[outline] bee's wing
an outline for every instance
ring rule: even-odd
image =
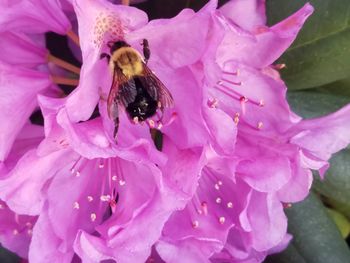
[[[153,99],[160,102],[161,104],[161,108],[168,107],[172,107],[174,103],[173,100],[171,93],[169,91],[165,86],[156,76],[144,63],[144,76],[147,83],[147,85],[144,85],[147,90],[147,91]]]
[[[128,81],[124,74],[118,69],[115,69],[113,74],[113,78],[111,87],[110,92],[108,98],[108,111],[109,115],[113,120],[113,116],[112,112],[116,110],[114,108],[118,106],[116,105],[121,105],[123,110],[130,103],[134,101],[137,94],[137,92],[135,84],[133,81]]]

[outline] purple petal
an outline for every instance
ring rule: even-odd
[[[13,31],[11,30],[34,33],[42,33],[48,31],[53,31],[60,34],[66,34],[66,32],[70,30],[71,26],[69,21],[62,10],[59,1],[53,0],[40,0],[36,1],[28,0],[22,0],[14,2],[10,1],[1,2],[0,6],[2,11],[0,18],[0,24],[3,31]]]
[[[244,29],[249,31],[253,31],[256,26],[262,26],[266,24],[265,8],[265,0],[232,0],[227,3],[220,8],[220,13],[240,27]]]
[[[1,73],[0,80],[0,84],[2,88],[2,93],[0,101],[0,106],[1,110],[0,115],[1,122],[0,131],[0,160],[4,160],[6,157],[16,137],[34,109],[37,104],[36,99],[36,95],[40,92],[48,88],[51,84],[51,82],[48,75],[40,72],[17,68],[1,63],[0,64],[0,69]]]

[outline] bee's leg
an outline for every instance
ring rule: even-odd
[[[100,58],[101,59],[102,59],[106,58],[109,64],[110,59],[110,55],[106,53],[101,53]]]
[[[150,57],[151,53],[149,48],[149,44],[147,39],[143,39],[142,46],[143,44],[143,50],[144,58],[147,65],[147,63]]]
[[[108,114],[110,118],[114,123],[114,128],[113,137],[116,141],[116,138],[119,126],[119,117],[118,106],[117,102],[115,102],[108,106]]]
[[[114,120],[115,127],[114,128],[114,132],[113,137],[114,135],[115,140],[117,140],[117,136],[119,125],[119,117],[118,117],[114,118]]]

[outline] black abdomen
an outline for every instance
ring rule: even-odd
[[[143,77],[135,77],[129,81],[134,81],[136,89],[136,95],[134,101],[128,104],[126,108],[127,113],[128,113],[130,118],[133,119],[137,117],[139,121],[143,121],[152,116],[156,113],[158,104],[156,100],[153,99],[147,91],[147,90],[144,86],[146,82],[145,78]]]

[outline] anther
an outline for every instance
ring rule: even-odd
[[[13,230],[13,235],[18,235],[19,233],[20,232],[16,229]]]
[[[95,213],[91,213],[90,218],[93,223],[95,221],[97,217]]]
[[[115,181],[117,181],[117,176],[115,174],[113,177],[112,175],[112,180]]]
[[[79,209],[80,207],[79,203],[78,202],[74,202],[73,207],[75,209]]]
[[[29,228],[32,227],[32,223],[30,222],[26,222],[26,226]]]
[[[208,99],[207,105],[211,108],[217,108],[218,104],[218,100],[215,98],[211,99]]]
[[[4,208],[3,204],[0,204],[0,209],[4,209]]]
[[[219,222],[220,224],[224,224],[226,219],[224,219],[226,218],[222,216],[220,217],[219,218]]]
[[[202,202],[201,205],[204,216],[205,215],[209,214],[208,213],[208,207],[207,202]]]
[[[237,125],[239,122],[239,118],[240,114],[239,113],[235,113],[234,119],[234,123]]]
[[[215,200],[217,204],[220,204],[222,201],[223,200],[219,197],[217,197],[216,200]]]
[[[292,204],[290,203],[283,203],[283,208],[291,208],[292,206]]]
[[[139,118],[138,117],[134,117],[133,120],[134,124],[138,124],[139,122]]]
[[[126,183],[126,181],[124,180],[119,180],[119,184],[120,186],[124,186]]]
[[[227,208],[233,208],[233,203],[232,202],[228,202],[227,204]]]
[[[214,187],[216,190],[220,190],[220,188],[219,184],[216,183],[214,186]]]
[[[199,226],[199,222],[196,220],[192,222],[192,227],[194,228],[198,228]]]
[[[93,201],[93,197],[91,196],[87,196],[87,198],[88,202],[92,202]]]
[[[32,237],[33,231],[32,229],[28,229],[27,232],[27,233],[30,237],[31,235]]]
[[[75,176],[78,177],[81,175],[79,171],[76,171]]]
[[[264,100],[260,100],[259,103],[260,108],[261,107],[265,106],[265,104]]]
[[[259,130],[263,128],[263,122],[259,121],[261,122],[258,122],[257,127]]]
[[[100,198],[101,201],[104,202],[109,202],[111,200],[111,196],[109,195],[101,195]]]

